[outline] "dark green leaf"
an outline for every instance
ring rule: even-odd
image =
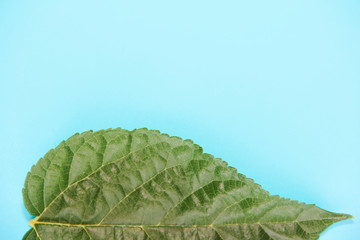
[[[33,166],[26,179],[23,194],[26,207],[31,214],[37,216],[31,223],[32,229],[26,233],[23,239],[27,240],[40,239],[44,240],[75,239],[153,239],[317,239],[320,233],[333,223],[352,217],[349,215],[332,213],[321,209],[313,205],[308,205],[271,195],[256,184],[223,161],[203,152],[202,148],[191,141],[169,136],[154,130],[140,129],[129,131],[121,129],[109,129],[96,132],[90,131],[75,135],[63,142],[56,148],[50,151]]]

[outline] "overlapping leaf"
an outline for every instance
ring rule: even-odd
[[[317,239],[320,233],[333,223],[351,217],[350,215],[332,213],[314,206],[270,195],[258,185],[221,160],[203,152],[202,148],[191,141],[169,136],[153,130],[141,129],[130,131],[119,129],[109,129],[96,132],[90,131],[74,135],[41,158],[28,174],[23,191],[25,206],[32,215],[37,216],[31,223],[32,228],[26,233],[23,239],[36,240],[82,239],[86,240],[115,239],[250,239]]]

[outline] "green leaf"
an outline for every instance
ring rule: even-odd
[[[203,152],[202,148],[191,141],[162,134],[155,130],[139,129],[131,131],[120,129],[110,129],[94,132],[90,131],[74,135],[46,154],[28,173],[23,191],[24,203],[29,212],[37,217],[30,222],[31,228],[22,239],[37,240],[82,239],[86,240],[111,239],[286,239],[317,239],[322,231],[335,222],[350,218],[350,215],[328,212],[313,205],[309,205],[271,195],[266,191],[223,161]]]

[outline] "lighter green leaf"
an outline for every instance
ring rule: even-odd
[[[350,218],[350,215],[332,213],[319,208],[314,205],[309,205],[271,195],[266,191],[223,161],[203,152],[202,148],[191,141],[162,134],[155,130],[139,129],[131,131],[120,129],[110,129],[94,132],[90,131],[74,135],[46,154],[28,173],[23,191],[24,203],[29,212],[37,217],[30,222],[31,228],[24,236],[23,240],[49,240],[70,239],[83,240],[116,239],[249,239],[318,239],[320,233],[333,223]]]

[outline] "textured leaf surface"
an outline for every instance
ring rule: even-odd
[[[23,191],[24,203],[31,215],[38,216],[31,223],[32,228],[23,236],[25,240],[37,240],[82,239],[86,240],[111,239],[252,239],[318,239],[320,233],[333,223],[351,217],[350,215],[332,213],[319,208],[314,205],[309,205],[271,195],[256,184],[223,161],[203,152],[202,148],[191,141],[169,136],[154,130],[138,129],[131,131],[120,129],[110,129],[94,132],[90,131],[74,135],[46,154],[28,173]]]

